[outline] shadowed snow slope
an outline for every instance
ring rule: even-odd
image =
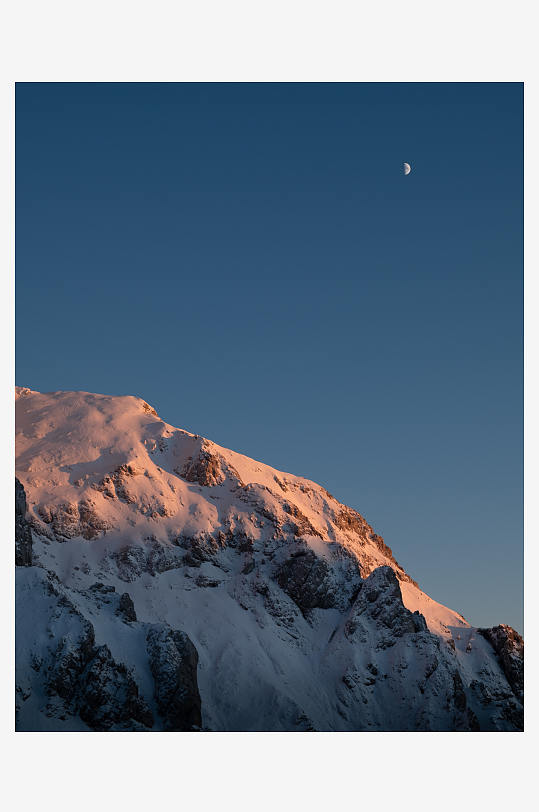
[[[149,405],[136,397],[112,397],[79,392],[39,393],[16,387],[17,477],[26,492],[26,513],[22,519],[20,486],[17,538],[32,536],[31,553],[18,553],[17,626],[18,730],[325,730],[516,730],[522,728],[522,693],[517,688],[524,648],[518,635],[474,630],[460,615],[426,596],[395,560],[390,549],[357,512],[341,504],[318,484],[276,470],[163,422]],[[70,645],[70,698],[59,696],[57,673],[63,666],[61,648]],[[63,633],[55,612],[70,618]],[[117,614],[120,595],[128,615]]]

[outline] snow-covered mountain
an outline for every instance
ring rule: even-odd
[[[523,640],[509,626],[475,629],[459,614],[428,597],[396,561],[392,552],[361,516],[313,482],[274,469],[163,422],[149,405],[136,397],[112,397],[80,392],[39,393],[16,387],[17,730],[401,731],[406,730],[521,730],[523,726]]]

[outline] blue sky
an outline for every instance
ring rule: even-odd
[[[316,481],[365,517],[392,549],[398,561],[429,595],[463,614],[474,625],[510,624],[523,633],[523,85],[518,83],[18,84],[16,91],[16,383],[39,391],[78,390],[144,397],[166,421],[281,469]],[[404,160],[413,168],[405,178]]]

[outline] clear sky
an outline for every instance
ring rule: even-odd
[[[75,390],[144,397],[165,421],[283,470],[317,481],[340,501],[358,510],[392,549],[397,560],[430,596],[463,614],[472,625],[510,624],[523,634],[523,89],[520,83],[22,84],[16,88],[16,384],[40,391]]]

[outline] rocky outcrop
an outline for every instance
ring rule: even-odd
[[[77,712],[76,701],[81,685],[81,677],[87,664],[91,661],[95,653],[95,633],[93,625],[62,595],[53,588],[48,591],[58,597],[58,608],[47,627],[46,633],[48,638],[56,641],[57,634],[55,622],[63,615],[63,624],[67,627],[67,631],[58,641],[52,651],[52,656],[45,666],[45,673],[47,677],[45,688],[48,697],[59,697],[64,703],[65,710],[72,714]]]
[[[368,544],[374,545],[384,555],[386,559],[394,564],[396,573],[399,580],[411,583],[418,587],[417,582],[407,575],[403,569],[394,557],[391,548],[384,543],[383,537],[373,532],[372,528],[358,512],[346,506],[339,506],[340,510],[336,511],[332,509],[332,520],[334,525],[346,533],[355,535],[362,547]],[[335,501],[333,497],[329,497]]]
[[[152,728],[154,724],[153,716],[145,701],[140,697],[137,684],[126,666],[115,662],[107,646],[103,645],[97,651],[81,675],[78,695],[77,709],[81,719],[96,731],[125,728],[132,729],[137,723],[147,728]]]
[[[225,545],[227,540],[225,535],[221,532],[217,534],[217,538],[209,533],[200,532],[192,536],[181,536],[175,541],[181,548],[187,551],[184,557],[184,563],[189,566],[198,567],[204,562],[216,562],[216,556]]]
[[[254,483],[249,483],[237,491],[237,498],[253,509],[260,519],[266,520],[278,533],[289,534],[298,537],[309,535],[323,538],[323,533],[315,527],[295,503],[288,499],[285,499],[266,486]]]
[[[138,687],[133,677],[125,665],[115,662],[107,645],[95,647],[95,634],[91,624],[86,623],[86,633],[78,637],[60,641],[53,662],[49,667],[51,674],[46,684],[46,693],[49,698],[47,714],[62,717],[78,715],[92,730],[101,731],[124,728],[129,730],[138,723],[148,728],[154,727],[153,717],[146,703],[139,695]]]
[[[277,569],[276,580],[283,591],[292,598],[304,615],[314,608],[325,609],[336,607],[342,611],[348,607],[355,597],[360,587],[361,581],[359,567],[355,558],[345,559],[340,569],[332,562],[320,557],[304,542],[301,541],[289,548],[289,555]]]
[[[190,459],[184,468],[181,474],[186,481],[204,486],[214,486],[223,482],[225,477],[221,469],[220,461],[219,457],[201,449],[201,451],[194,458]]]
[[[349,659],[355,664],[346,669],[342,678],[346,691],[339,696],[346,707],[346,713],[357,720],[357,729],[375,729],[389,731],[480,731],[478,717],[467,701],[466,690],[456,661],[441,652],[439,638],[428,631],[424,617],[418,612],[411,613],[403,604],[399,581],[390,566],[377,568],[364,582],[344,625],[344,635],[351,645]],[[395,703],[394,696],[400,697],[399,703]],[[335,641],[336,648],[343,645]]]
[[[324,560],[319,558],[310,550],[299,550],[297,555],[286,560],[280,570],[278,577],[279,586],[292,598],[303,612],[315,608],[332,608],[335,603],[335,595],[328,582],[329,566]]]
[[[480,732],[480,726],[479,721],[473,710],[468,706],[463,682],[459,672],[456,668],[453,672],[453,692],[449,698],[448,707],[453,706],[456,712],[454,718],[453,730],[464,732]]]
[[[25,490],[19,480],[15,477],[15,562],[16,566],[32,566],[32,537],[30,527],[25,519],[27,507]]]
[[[129,492],[129,485],[132,478],[140,476],[144,474],[144,470],[130,463],[118,466],[108,475],[103,478],[100,483],[96,486],[96,490],[102,493],[106,497],[113,499],[119,499],[129,504],[136,502],[135,497]]]
[[[77,502],[63,502],[56,504],[46,503],[38,506],[39,515],[44,524],[50,528],[48,536],[52,530],[53,537],[58,541],[63,542],[81,536],[87,540],[94,540],[113,527],[113,523],[101,517],[94,502],[89,498],[84,498]]]
[[[220,454],[216,452],[211,441],[201,440],[196,434],[195,439],[200,449],[188,457],[187,461],[183,467],[174,469],[176,473],[188,482],[204,487],[212,487],[222,484],[226,481],[234,487],[242,487],[243,483],[236,469]]]
[[[153,577],[157,574],[182,567],[185,563],[183,555],[176,549],[177,543],[160,542],[153,538],[147,538],[144,545],[131,543],[125,544],[111,554],[111,558],[116,565],[119,579],[128,583],[135,581],[145,573],[150,573]]]
[[[155,409],[145,402],[143,402],[143,411],[146,413],[156,417],[156,418],[160,418],[159,417]]]
[[[163,718],[165,731],[189,731],[202,726],[201,703],[197,680],[198,653],[190,638],[183,632],[173,630],[163,624],[152,626],[147,637],[147,647],[151,672],[154,680],[154,695],[159,715]]]
[[[26,649],[17,651],[16,680],[17,712],[16,730],[28,729],[28,721],[20,722],[20,715],[26,710],[25,704],[33,695],[33,702],[37,704],[37,715],[63,722],[77,718],[94,731],[117,730],[147,730],[154,725],[153,716],[129,668],[114,659],[107,645],[97,645],[95,627],[75,604],[71,591],[61,586],[55,577],[39,569],[33,568],[28,573],[24,600],[17,608],[17,623],[19,630],[33,614],[32,631],[27,633]],[[112,587],[97,583],[85,593],[80,593],[77,603],[86,594],[94,609],[105,603],[120,603],[121,599]],[[45,704],[40,706],[41,696],[45,697]]]
[[[502,669],[517,699],[523,702],[524,690],[524,642],[522,637],[510,626],[502,624],[495,627],[487,628],[480,628],[476,631],[487,639],[493,647],[498,657]]]
[[[126,622],[137,622],[137,617],[133,601],[132,600],[128,593],[123,593],[120,597],[118,608],[116,611],[116,615],[121,617]]]
[[[154,696],[158,712],[163,721],[159,729],[184,731],[202,728],[201,703],[197,680],[198,652],[186,633],[163,625],[141,624],[137,619],[133,602],[127,593],[118,596],[113,586],[97,582],[87,589],[76,593],[63,586],[53,574],[37,568],[29,568],[18,589],[17,624],[19,637],[28,622],[31,627],[25,631],[25,646],[18,649],[16,670],[17,730],[48,729],[47,725],[35,727],[37,718],[56,720],[60,724],[79,719],[77,729],[91,729],[97,731],[146,731],[154,727],[155,720],[132,669],[112,655],[109,646],[96,641],[96,628],[79,606],[102,622],[103,614],[128,624],[132,640],[143,639],[147,647],[149,669],[154,679]],[[26,715],[27,708],[33,704],[35,710]],[[111,639],[120,637],[111,629]]]
[[[363,583],[346,624],[345,629],[348,634],[353,634],[362,623],[362,617],[368,622],[374,621],[375,626],[381,633],[378,647],[388,648],[395,644],[397,639],[407,633],[414,633],[427,630],[425,618],[418,612],[413,613],[404,606],[399,582],[392,568],[388,566],[383,566],[373,571]]]

